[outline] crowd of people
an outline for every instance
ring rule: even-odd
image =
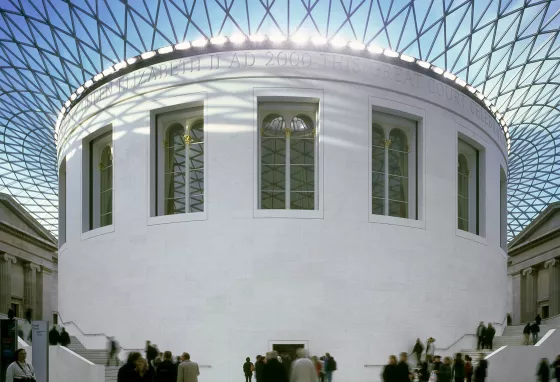
[[[53,326],[49,332],[49,336],[48,337],[50,346],[51,345],[57,345],[59,344],[66,347],[71,343],[71,340],[69,334],[63,327],[60,333],[58,329],[56,326]]]
[[[492,324],[488,322],[488,326],[485,326],[483,322],[481,322],[477,328],[476,333],[478,341],[477,344],[477,350],[483,349],[487,349],[492,350],[493,348],[493,341],[496,331]]]
[[[538,342],[539,338],[541,318],[540,314],[537,314],[534,321],[527,323],[523,330],[524,340],[524,345],[534,345]],[[532,344],[530,338],[530,337],[532,337]]]

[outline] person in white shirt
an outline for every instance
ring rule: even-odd
[[[290,382],[316,382],[318,381],[316,368],[312,360],[307,357],[306,351],[302,348],[297,348],[296,353],[297,359],[293,362],[292,366]]]
[[[12,362],[8,367],[6,373],[6,382],[32,382],[36,381],[33,368],[30,364],[26,363],[26,351],[23,349],[18,349],[16,352],[16,361]]]

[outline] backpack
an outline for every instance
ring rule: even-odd
[[[328,371],[336,371],[337,369],[337,365],[335,359],[331,357],[328,361],[328,365],[330,370]]]

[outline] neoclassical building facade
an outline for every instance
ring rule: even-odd
[[[514,324],[523,323],[534,319],[537,314],[541,314],[542,318],[549,318],[560,314],[560,201],[550,205],[510,243],[509,250],[508,274],[511,283],[512,317]]]
[[[40,320],[56,321],[57,303],[57,284],[58,276],[57,239],[20,206],[11,196],[0,193],[0,314],[8,314],[9,308],[13,310],[16,317],[23,318],[27,310],[31,309],[33,319]]]

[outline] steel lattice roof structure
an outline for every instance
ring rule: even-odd
[[[130,57],[162,47],[196,39],[241,34],[248,36],[257,34],[292,36],[297,34],[354,40],[383,47],[427,61],[459,76],[484,93],[506,118],[512,142],[509,160],[508,215],[508,238],[512,238],[534,219],[549,203],[559,200],[560,174],[560,90],[560,1],[547,0],[203,0],[0,0],[0,192],[9,193],[49,230],[57,233],[57,164],[54,129],[58,114],[70,94],[98,73]]]

